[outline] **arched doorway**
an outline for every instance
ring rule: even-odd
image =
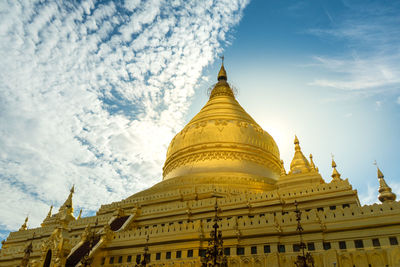
[[[45,261],[44,262],[43,267],[50,267],[51,260],[52,254],[51,250],[48,250],[47,254],[46,255]]]

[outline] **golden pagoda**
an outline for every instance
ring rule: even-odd
[[[311,155],[308,160],[302,152],[297,135],[294,141],[294,156],[287,173],[274,139],[240,106],[227,80],[226,69],[222,66],[208,101],[200,111],[171,141],[164,166],[162,180],[150,188],[120,201],[102,205],[95,216],[74,218],[73,213],[74,186],[67,199],[56,214],[52,214],[52,207],[39,228],[29,229],[26,221],[19,231],[10,233],[0,252],[0,266],[25,266],[38,267],[73,266],[201,266],[211,238],[210,233],[218,228],[219,244],[224,248],[218,252],[228,266],[262,266],[275,267],[294,266],[300,252],[300,242],[316,266],[365,267],[400,266],[400,204],[384,179],[382,172],[378,168],[379,200],[383,203],[361,206],[357,194],[347,179],[343,179],[337,169],[336,161],[332,160],[332,181],[324,181]],[[301,241],[298,231],[301,220]]]

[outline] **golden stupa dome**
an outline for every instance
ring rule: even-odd
[[[173,178],[186,177],[194,183],[218,183],[224,179],[237,184],[236,180],[255,181],[270,185],[274,184],[280,175],[281,169],[279,150],[273,138],[257,124],[249,114],[238,103],[230,86],[227,82],[226,70],[222,64],[218,77],[218,81],[211,92],[209,100],[197,115],[174,137],[169,146],[165,163],[163,169],[163,178],[164,182]]]

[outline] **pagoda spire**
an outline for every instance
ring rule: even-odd
[[[378,198],[382,203],[385,202],[391,202],[396,200],[396,196],[392,191],[392,190],[387,184],[384,178],[385,177],[377,165],[377,174],[379,182],[379,190],[378,188],[379,194]]]
[[[52,215],[53,204],[52,206],[51,204],[50,209],[48,213],[46,218],[50,218]]]
[[[42,227],[46,225],[46,222],[47,224],[50,220],[51,222],[52,213],[53,205],[51,205],[47,215],[46,217],[41,224]]]
[[[78,216],[77,219],[81,219],[82,214],[82,210],[81,208]]]
[[[28,215],[25,219],[24,223],[22,225],[19,230],[20,231],[27,230],[27,224],[29,217],[28,219]]]
[[[318,171],[318,169],[315,165],[313,161],[313,155],[311,154],[309,155],[310,161],[310,165],[312,169],[312,170],[317,171]]]
[[[284,161],[283,160],[279,161],[281,162],[281,174],[280,175],[282,176],[286,176],[287,175],[284,165]]]
[[[70,193],[67,199],[64,203],[60,208],[60,212],[63,209],[72,209],[73,212],[73,206],[72,199],[74,192],[74,184],[70,190]]]
[[[227,81],[227,76],[226,71],[224,67],[224,56],[221,57],[222,61],[222,62],[220,70],[218,74],[218,81],[225,80],[223,81]]]
[[[220,69],[217,77],[218,81],[213,88],[210,93],[210,99],[211,99],[217,96],[224,96],[235,97],[232,89],[228,83],[227,82],[227,75],[226,71],[224,67],[224,58],[223,56],[221,57],[222,61],[221,67]]]
[[[311,172],[310,171],[311,169],[310,164],[304,155],[301,150],[300,143],[298,138],[296,134],[295,136],[294,142],[295,148],[295,153],[290,166],[290,174],[303,173]]]
[[[333,171],[331,176],[334,181],[342,180],[340,179],[341,175],[337,170],[336,168],[337,166],[336,162],[334,161],[334,157],[332,154],[332,165]]]
[[[62,223],[66,224],[70,221],[75,219],[73,215],[73,204],[72,199],[74,192],[74,184],[70,190],[70,193],[68,197],[62,206],[60,207],[58,215]]]

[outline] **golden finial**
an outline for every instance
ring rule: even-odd
[[[333,171],[331,176],[333,179],[334,180],[341,180],[341,175],[337,170],[336,168],[337,166],[336,162],[334,160],[334,156],[335,155],[331,154],[332,160],[332,165]]]
[[[47,218],[50,218],[52,214],[53,204],[52,206],[51,204],[50,209],[47,215]]]
[[[332,163],[332,168],[336,168],[337,166],[335,160],[334,162],[334,157],[333,153],[331,153]]]
[[[70,193],[73,194],[74,192],[74,183],[70,190]]]
[[[281,162],[281,176],[286,176],[287,175],[284,165],[284,161],[283,160],[279,161]]]
[[[66,215],[67,214],[72,216],[73,212],[73,203],[72,199],[74,192],[75,189],[73,184],[70,190],[70,193],[68,197],[64,203],[59,209],[59,212],[63,211]]]
[[[224,56],[221,56],[222,62],[220,70],[218,74],[218,81],[224,80],[222,81],[227,81],[227,76],[226,71],[224,67]]]
[[[77,219],[81,219],[82,211],[82,210],[81,208],[78,216]]]
[[[318,169],[316,168],[314,163],[313,160],[313,155],[311,154],[309,155],[310,161],[310,165],[313,170],[314,170]]]
[[[294,142],[295,146],[295,152],[294,156],[290,165],[290,170],[289,174],[304,173],[309,172],[311,169],[310,165],[308,161],[302,152],[299,143],[300,143],[298,138],[296,134],[295,136]]]
[[[300,151],[301,149],[299,143],[300,143],[298,138],[296,134],[295,136],[294,142],[295,146],[295,151]]]
[[[28,219],[28,215],[25,219],[24,223],[23,224],[20,228],[19,231],[26,230],[27,230],[27,224],[29,217]]]
[[[379,182],[379,187],[378,191],[379,193],[378,198],[382,203],[388,201],[386,202],[391,202],[396,200],[396,194],[393,193],[392,190],[387,184],[384,178],[384,176],[380,169],[379,169],[378,165],[375,160],[374,162],[374,166],[375,164],[377,168],[377,174]]]
[[[341,180],[340,177],[341,176],[339,172],[336,169],[337,166],[335,160],[334,161],[334,156],[331,152],[332,160],[332,169],[333,167],[332,178],[334,180]]]

